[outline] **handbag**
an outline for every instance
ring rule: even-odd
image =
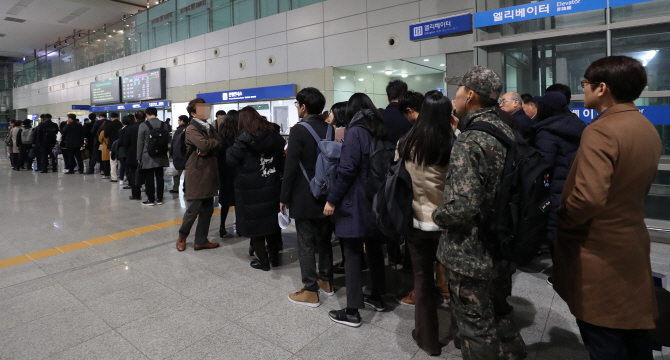
[[[81,152],[82,156],[82,160],[86,160],[90,158],[90,151],[87,149],[85,149]]]
[[[166,168],[164,174],[166,176],[174,177],[179,175],[179,171],[176,169],[172,160],[170,160],[169,167]]]

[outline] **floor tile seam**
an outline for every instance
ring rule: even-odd
[[[256,332],[252,329],[246,326],[242,323],[239,323],[238,321],[255,314],[255,312],[250,312],[250,313],[244,316],[243,316],[236,320],[228,320],[231,322],[238,326],[239,326],[264,340],[273,345],[283,350],[288,352],[293,355],[292,357],[296,355],[297,353],[285,348],[281,345],[275,342]],[[257,311],[261,309],[267,305],[267,304],[262,307],[256,310]],[[297,351],[303,350],[301,349]]]
[[[225,328],[225,324],[224,326],[218,327],[216,329],[209,333],[207,333],[201,337],[196,337],[197,339],[183,348],[181,348],[171,353],[164,356],[164,359],[167,359],[177,354],[182,351],[187,349],[196,344],[202,340],[216,334],[219,331],[224,328]],[[229,320],[225,319],[223,321],[230,322]],[[149,357],[149,356],[145,354],[145,356]],[[217,314],[216,314],[218,316],[222,316]]]
[[[118,330],[117,332],[117,328],[112,328],[112,331],[116,333],[118,335],[125,341],[129,344],[144,356],[148,359],[150,359],[151,358],[140,349],[135,346],[135,344],[134,344],[123,336]]]
[[[42,316],[41,316],[29,321],[21,323],[12,327],[0,330],[0,332],[9,331],[9,330],[13,330],[21,326],[24,326],[43,319],[50,316],[63,312],[72,308],[76,307],[76,305],[77,304],[65,307],[53,312],[51,312]],[[46,357],[52,356],[55,354],[51,354]]]
[[[321,336],[328,331],[337,325],[336,323],[332,323],[327,329],[320,333],[317,336],[304,346],[299,349],[299,350],[295,352],[294,356],[298,356],[297,354],[304,349],[314,342]],[[350,329],[353,330],[355,329]]]
[[[551,304],[544,325],[542,329],[542,335],[540,341],[540,347],[541,347],[547,334],[546,332],[548,324],[548,320],[551,314],[555,298],[556,298],[556,294],[554,291],[552,298]]]

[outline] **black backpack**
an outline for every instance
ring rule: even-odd
[[[186,127],[185,129],[176,135],[172,142],[173,166],[178,170],[185,170],[188,159],[190,155],[186,151],[185,137]],[[194,121],[189,124],[194,125],[200,134],[203,134],[203,130],[201,126]]]
[[[368,199],[372,200],[376,194],[380,191],[386,180],[387,175],[395,156],[396,146],[392,142],[378,138],[373,138],[370,144],[369,157],[369,167],[367,175],[367,179],[364,185],[365,194]]]
[[[47,143],[51,144],[51,143],[55,144],[57,140],[57,135],[59,131],[58,125],[54,124],[56,123],[52,123],[50,124],[46,124],[43,131],[44,133],[44,139],[45,143]]]
[[[382,187],[374,197],[372,207],[373,212],[375,216],[377,226],[387,238],[394,241],[399,244],[403,236],[407,236],[413,227],[413,219],[414,215],[412,204],[414,197],[411,177],[405,166],[404,160],[400,158],[391,164],[387,175]]]
[[[553,176],[553,167],[548,164],[540,153],[525,140],[513,141],[497,127],[489,123],[483,122],[477,122],[468,127],[467,131],[474,130],[488,133],[502,143],[507,149],[507,154],[503,171],[492,208],[488,214],[484,214],[484,220],[481,227],[483,231],[483,240],[493,257],[507,261],[513,270],[517,266],[525,265],[536,257],[540,248],[544,244],[547,237],[547,225],[551,211],[550,190],[550,182]]]
[[[149,131],[148,154],[152,157],[159,157],[164,155],[168,152],[168,148],[171,140],[169,130],[166,128],[165,123],[161,122],[160,128],[156,129],[152,127],[148,120],[144,122],[148,127]]]

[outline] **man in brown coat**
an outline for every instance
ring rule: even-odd
[[[218,177],[217,156],[216,152],[221,148],[221,142],[215,129],[206,122],[209,117],[210,110],[205,105],[203,99],[194,99],[189,103],[187,110],[193,119],[185,131],[186,156],[187,160],[185,171],[185,189],[184,196],[187,203],[187,207],[179,233],[177,244],[178,251],[184,251],[186,246],[186,239],[189,234],[194,223],[198,219],[193,250],[211,249],[219,247],[219,243],[212,243],[208,241],[207,236],[214,207],[214,198],[218,193]]]
[[[582,85],[585,96],[585,107],[596,110],[600,114],[585,130],[564,189],[558,212],[558,235],[554,258],[554,288],[566,302],[576,318],[585,345],[592,359],[623,360],[652,359],[652,350],[647,329],[652,329],[657,312],[650,263],[650,237],[644,221],[645,215],[644,201],[656,176],[662,149],[660,137],[652,124],[641,114],[633,103],[647,85],[647,76],[644,66],[637,60],[623,56],[611,56],[595,61],[586,71]]]

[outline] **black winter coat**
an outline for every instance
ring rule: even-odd
[[[518,127],[518,131],[524,138],[528,138],[532,132],[530,128],[533,124],[533,122],[527,114],[522,110],[520,110],[513,114],[513,115],[517,122]]]
[[[83,130],[84,136],[88,141],[86,148],[90,150],[91,149],[93,145],[93,141],[91,136],[92,126],[93,128],[93,123],[89,122],[90,123],[84,123],[83,126]]]
[[[394,145],[412,128],[412,123],[400,112],[399,103],[392,101],[382,113],[384,126],[389,134],[390,140]]]
[[[109,146],[110,150],[113,142],[119,139],[119,130],[124,127],[120,120],[114,120],[113,122],[111,119],[107,125],[106,124],[104,129],[105,133],[105,137],[109,139]]]
[[[78,149],[84,144],[84,130],[82,125],[77,122],[72,122],[64,127],[62,131],[62,136],[65,140],[66,148],[71,150]]]
[[[124,131],[124,136],[123,145],[126,150],[126,164],[133,167],[138,165],[137,156],[137,143],[138,137],[139,127],[142,122],[137,122],[127,127]]]
[[[235,184],[234,186],[236,170],[235,167],[230,167],[226,162],[226,155],[228,148],[232,147],[235,141],[235,138],[230,137],[228,138],[221,138],[222,148],[218,159],[219,183],[219,203],[223,206],[235,206]]]
[[[266,130],[255,138],[245,130],[235,139],[234,145],[226,151],[226,161],[228,166],[236,168],[235,185],[235,210],[237,231],[241,236],[250,237],[258,237],[270,235],[279,231],[278,221],[279,199],[281,188],[281,176],[284,166],[284,149],[285,141],[278,132]]]
[[[324,219],[323,210],[326,202],[317,200],[311,193],[309,184],[300,167],[301,162],[310,180],[314,175],[318,151],[316,142],[307,128],[301,125],[291,127],[286,157],[286,162],[281,190],[281,202],[289,205],[290,217],[296,219]],[[323,119],[322,115],[310,115],[302,120],[310,125],[321,139],[325,139],[329,125]],[[335,129],[332,129],[332,135],[330,140],[334,140]]]
[[[529,132],[529,139],[545,158],[550,165],[554,166],[554,176],[551,183],[551,210],[550,217],[547,228],[548,230],[548,241],[553,243],[556,237],[557,211],[562,195],[563,189],[569,173],[573,161],[580,144],[582,134],[586,127],[585,122],[573,114],[566,113],[555,115],[544,120],[530,127]]]

